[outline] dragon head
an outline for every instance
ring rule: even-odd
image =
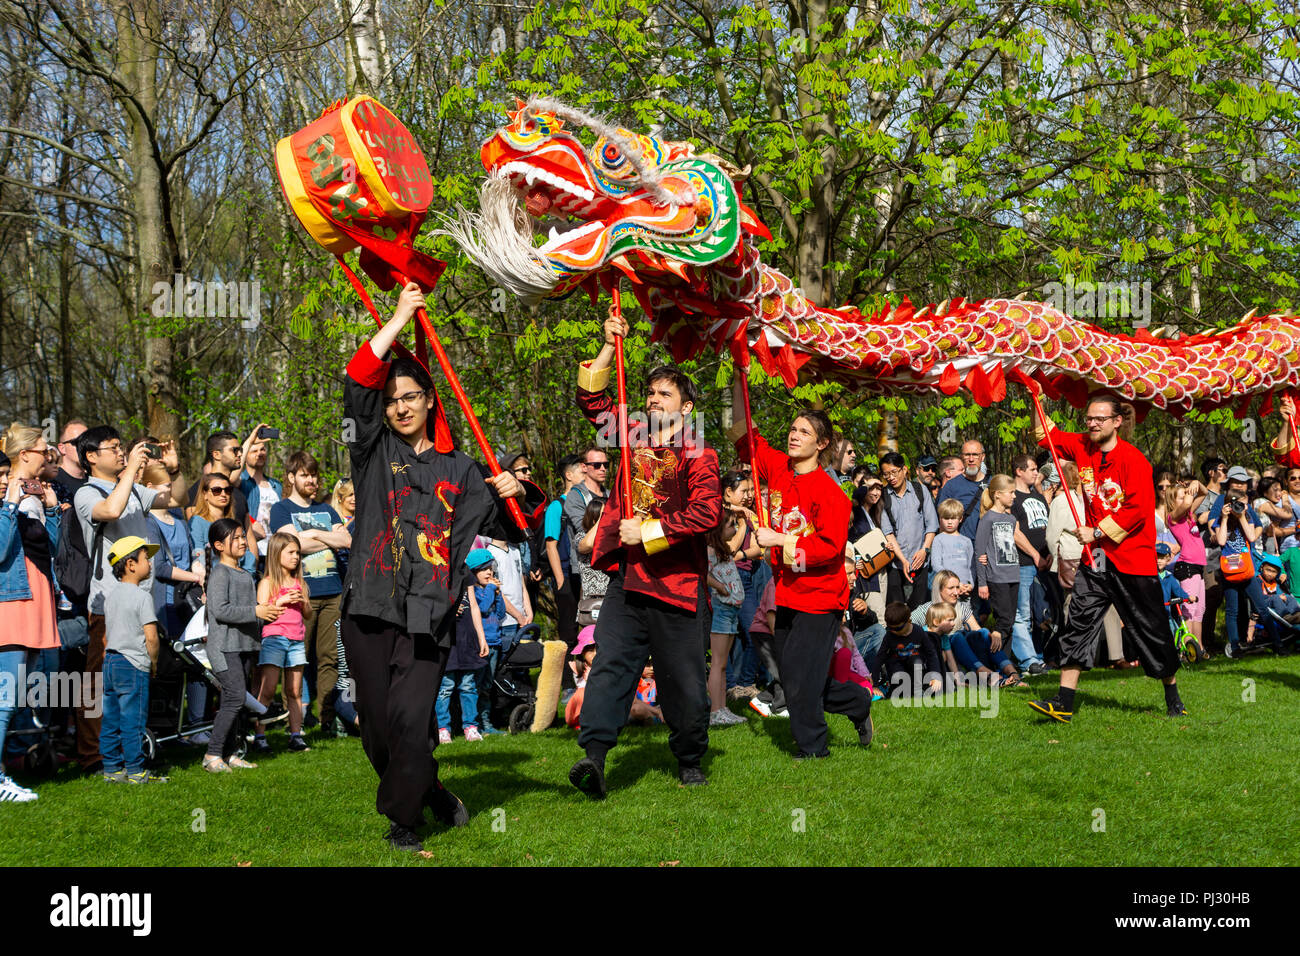
[[[629,277],[642,304],[648,305],[648,288],[686,285],[706,287],[708,276],[694,271],[742,254],[742,232],[768,233],[740,200],[737,187],[745,175],[716,157],[696,155],[693,144],[668,141],[614,127],[554,101],[535,99],[508,113],[509,121],[481,146],[481,160],[489,176],[482,189],[478,212],[462,210],[446,229],[488,275],[529,304],[565,296],[583,285],[595,299],[600,281],[609,286],[621,272]],[[570,125],[588,128],[597,138],[588,148],[569,130]]]

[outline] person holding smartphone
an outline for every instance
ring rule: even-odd
[[[11,471],[4,486],[0,511],[0,687],[25,688],[25,674],[41,668],[42,652],[52,651],[57,662],[58,637],[52,563],[58,540],[60,508],[53,486],[36,478],[54,456],[39,428],[13,423],[0,440],[0,448],[11,460]],[[29,802],[36,799],[36,794],[6,778],[0,761],[0,802]],[[0,753],[18,701],[11,695],[0,694]]]
[[[242,446],[243,467],[238,476],[237,485],[247,502],[251,528],[250,543],[255,542],[258,555],[265,559],[268,538],[276,529],[269,527],[271,509],[284,498],[282,482],[266,474],[269,455],[268,441],[279,439],[280,430],[261,422],[249,433]]]

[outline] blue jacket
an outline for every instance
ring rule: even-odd
[[[21,538],[18,529],[18,502],[3,501],[0,505],[0,602],[8,601],[27,600],[33,596],[28,580]],[[50,543],[50,550],[52,559],[57,547],[59,536],[60,508],[45,509],[45,524]]]
[[[246,499],[250,517],[255,521],[259,512],[260,502],[260,488],[246,469],[240,471],[239,482],[239,487]],[[270,476],[266,476],[266,479],[283,501],[284,496],[282,483]]]

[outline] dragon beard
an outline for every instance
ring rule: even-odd
[[[556,289],[557,277],[532,244],[533,230],[529,215],[519,199],[517,189],[504,177],[492,176],[485,181],[480,190],[480,210],[476,212],[458,205],[455,217],[444,217],[445,228],[437,230],[433,234],[450,236],[484,272],[528,306],[537,305]]]

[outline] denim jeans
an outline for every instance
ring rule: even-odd
[[[749,626],[753,619],[762,592],[755,589],[754,581],[758,574],[757,570],[737,568],[744,592],[744,598],[738,613],[738,630],[727,661],[726,685],[728,689],[738,686],[750,686],[756,682],[757,654],[754,645],[748,634]]]
[[[877,660],[879,649],[882,645],[886,630],[884,623],[878,622],[860,631],[854,633],[853,640],[870,674],[876,674]]]
[[[60,648],[52,647],[38,650],[16,651],[21,660],[25,655],[25,679],[30,687],[34,675],[44,675],[46,705],[35,709],[27,706],[27,687],[15,685],[16,698],[15,702],[16,708],[8,718],[8,729],[11,735],[8,741],[8,751],[11,755],[23,752],[39,740],[34,734],[38,719],[42,725],[49,725],[54,704],[69,705],[71,701],[54,701],[54,688],[58,685],[52,678],[59,668]],[[34,732],[19,737],[25,730]],[[0,729],[0,741],[5,733]]]
[[[148,710],[149,692],[149,675],[138,669],[120,653],[106,653],[103,667],[103,711],[99,746],[105,774],[124,769],[130,774],[144,770],[142,742]]]
[[[1010,662],[1003,650],[991,651],[990,631],[984,627],[977,630],[955,631],[950,635],[950,647],[958,663],[965,671],[976,671],[981,665],[1000,673]]]
[[[485,669],[479,668],[472,671],[449,671],[443,675],[439,692],[434,705],[439,728],[450,729],[450,700],[453,692],[458,691],[460,696],[460,707],[462,728],[474,727],[478,708],[477,675]]]
[[[503,644],[499,647],[489,645],[489,654],[486,660],[488,665],[473,672],[476,677],[476,690],[478,699],[477,720],[477,726],[484,731],[491,723],[490,713],[491,703],[491,686],[502,650],[505,646],[503,638]]]
[[[513,622],[514,618],[506,618],[513,623],[502,623],[499,628],[500,640],[500,656],[504,657],[516,642],[519,629],[519,625]]]
[[[26,699],[26,688],[22,686],[21,673],[24,669],[27,653],[25,649],[0,652],[0,754],[2,754],[7,731],[12,718],[18,709],[18,704]],[[0,761],[0,776],[3,776],[3,765]]]
[[[1019,569],[1018,601],[1012,633],[1011,648],[1021,667],[1025,668],[1035,663],[1041,663],[1042,659],[1035,647],[1031,634],[1033,587],[1036,582],[1037,570],[1034,565],[1022,565]]]

